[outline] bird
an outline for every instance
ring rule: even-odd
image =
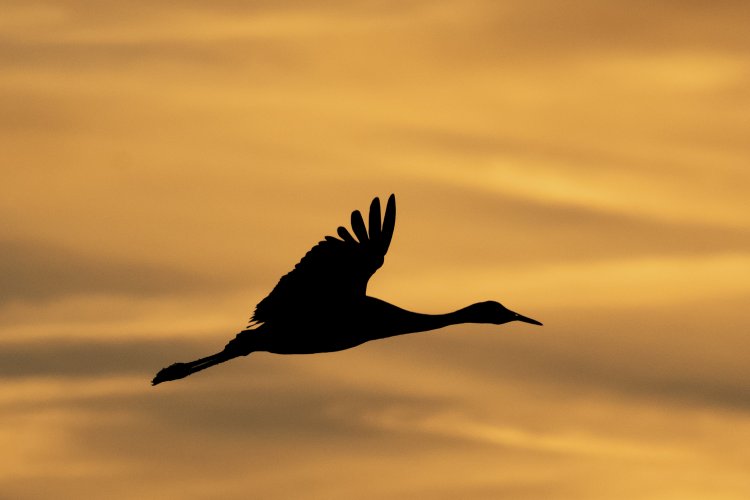
[[[472,323],[499,325],[514,321],[518,321],[541,326],[540,322],[510,310],[496,301],[484,301],[444,314],[424,314],[410,311],[366,294],[368,281],[383,264],[394,233],[396,217],[395,195],[390,194],[382,220],[380,200],[375,196],[369,208],[369,231],[359,209],[351,213],[351,233],[343,225],[337,228],[337,237],[327,236],[310,250],[292,270],[281,278],[270,294],[258,303],[247,327],[239,333],[218,353],[186,363],[175,363],[159,371],[152,381],[152,385],[179,379],[226,361],[260,351],[283,355],[326,353],[346,350],[370,341],[406,334],[434,330],[455,324]]]

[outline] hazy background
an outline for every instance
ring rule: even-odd
[[[750,43],[748,2],[450,1],[0,1],[0,499],[81,498],[289,499],[747,499],[750,494],[750,313]],[[394,191],[399,199],[396,234],[384,267],[370,283],[369,293],[418,311],[439,312],[491,298],[546,324],[460,327],[373,343],[337,354],[283,357],[261,353],[155,389],[147,383],[161,366],[214,352],[243,327],[254,306],[314,243],[349,219],[349,212]]]

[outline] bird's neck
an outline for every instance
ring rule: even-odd
[[[456,324],[475,322],[468,307],[444,314],[424,314],[406,310],[380,300],[369,297],[371,306],[375,309],[372,317],[379,318],[378,325],[373,325],[378,332],[378,337],[382,338],[411,333],[433,330]]]

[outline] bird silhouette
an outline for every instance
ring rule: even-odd
[[[355,210],[351,215],[351,225],[354,236],[344,227],[337,227],[338,238],[327,236],[309,251],[291,272],[282,277],[270,294],[257,304],[249,325],[227,344],[221,352],[188,363],[176,363],[159,371],[152,381],[152,385],[181,378],[223,362],[258,351],[280,354],[308,354],[341,351],[374,340],[410,333],[433,330],[454,324],[469,323],[502,324],[515,320],[538,325],[542,323],[514,312],[495,301],[480,302],[447,314],[422,314],[406,310],[366,294],[367,281],[382,266],[394,233],[396,213],[395,195],[390,195],[382,221],[380,200],[376,197],[369,207],[369,233],[361,213]]]

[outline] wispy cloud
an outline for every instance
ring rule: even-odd
[[[0,177],[0,448],[0,491],[12,498],[101,498],[247,498],[454,498],[640,499],[653,497],[743,499],[747,496],[747,387],[748,212],[748,6],[741,2],[702,3],[427,1],[278,1],[98,2],[65,0],[33,3],[4,2],[0,19],[0,105],[3,167]],[[385,266],[371,282],[370,293],[413,309],[434,312],[492,298],[546,323],[542,329],[518,324],[455,327],[438,333],[395,338],[331,355],[286,357],[257,354],[154,390],[147,381],[163,365],[217,351],[243,325],[252,308],[315,242],[348,220],[350,211],[394,191],[400,201],[396,236]]]
[[[0,272],[4,277],[0,289],[0,305],[14,301],[50,300],[71,295],[95,295],[99,294],[145,296],[184,292],[214,287],[216,283],[209,277],[156,265],[134,261],[123,261],[107,260],[98,256],[89,256],[54,245],[25,241],[6,241],[0,241]]]

